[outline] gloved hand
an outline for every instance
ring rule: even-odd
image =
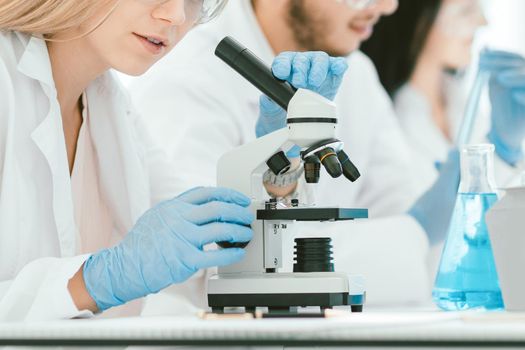
[[[415,218],[424,229],[431,245],[441,242],[445,239],[453,212],[460,180],[460,168],[459,153],[456,149],[449,152],[447,161],[439,166],[439,177],[431,188],[420,197],[408,212],[408,214]]]
[[[489,140],[496,145],[496,154],[510,165],[514,165],[523,158],[523,151],[522,146],[525,139],[525,58],[516,54],[500,51],[485,50],[481,55],[480,60],[480,69],[490,72],[490,99],[492,107],[491,117],[492,121],[492,126],[488,136]]]
[[[307,52],[303,53],[293,52],[284,52],[277,56],[272,65],[272,71],[275,77],[279,79],[288,81],[296,88],[300,88],[312,90],[329,99],[334,99],[336,95],[348,66],[346,59],[339,57],[331,57],[327,54],[323,52]],[[286,127],[286,112],[268,97],[263,94],[260,99],[260,114],[256,126],[256,136],[260,137],[282,128]],[[299,156],[299,148],[294,146],[286,155],[291,158]]]
[[[246,226],[251,224],[254,218],[249,208],[250,199],[233,190],[218,188],[196,188],[185,193],[174,199],[161,203],[144,214],[121,243],[114,247],[103,250],[91,256],[84,265],[83,275],[88,292],[95,301],[100,311],[158,291],[174,283],[182,282],[200,269],[215,266],[222,266],[240,261],[244,256],[244,250],[237,248],[203,251],[203,247],[207,244],[220,241],[239,242],[246,242],[252,239],[252,230]]]

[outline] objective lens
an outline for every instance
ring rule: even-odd
[[[337,156],[341,165],[343,170],[343,174],[346,178],[352,182],[356,181],[360,176],[360,173],[356,166],[352,163],[347,154],[342,150],[337,153]]]
[[[304,160],[304,169],[305,179],[307,183],[318,183],[320,178],[320,164],[319,159],[315,156],[310,156]]]
[[[331,177],[336,178],[343,174],[343,170],[340,163],[336,153],[332,148],[328,147],[316,153],[317,156]]]

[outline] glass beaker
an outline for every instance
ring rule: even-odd
[[[494,146],[489,143],[479,145],[468,145],[463,148],[461,154],[461,181],[456,202],[432,295],[434,303],[439,307],[445,310],[455,311],[476,308],[483,308],[489,310],[500,309],[504,307],[487,228],[485,221],[485,214],[498,199],[494,179]]]

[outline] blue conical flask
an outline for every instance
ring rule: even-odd
[[[432,295],[434,303],[442,309],[452,311],[480,308],[491,310],[503,309],[503,302],[490,241],[484,215],[498,199],[494,179],[494,145],[488,144],[463,146],[461,153],[461,181],[456,202]]]

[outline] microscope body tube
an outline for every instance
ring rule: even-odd
[[[273,74],[271,70],[268,66],[249,50],[231,37],[225,37],[218,45],[214,54],[226,63],[246,79],[263,93],[269,97],[286,111],[291,100],[297,90],[292,85],[285,81],[278,80]]]

